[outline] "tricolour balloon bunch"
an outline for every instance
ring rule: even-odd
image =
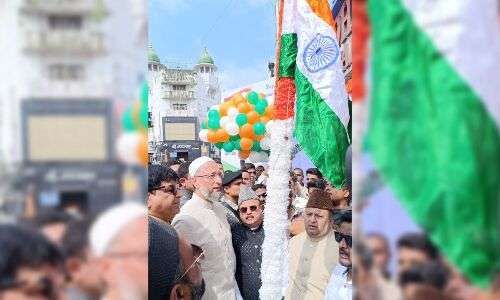
[[[143,83],[140,89],[139,100],[134,101],[134,103],[125,110],[122,116],[122,128],[124,133],[121,136],[118,141],[117,148],[120,159],[127,164],[136,164],[147,166],[148,162],[148,137],[147,133],[148,125],[148,87],[146,82]]]
[[[240,158],[244,159],[249,158],[253,161],[261,161],[267,159],[270,146],[270,129],[272,125],[274,116],[274,108],[273,104],[269,103],[264,94],[259,94],[254,91],[246,93],[238,93],[227,99],[219,105],[214,106],[207,112],[208,120],[201,123],[202,129],[199,133],[200,140],[214,144],[217,148],[222,149],[226,152],[239,151]]]

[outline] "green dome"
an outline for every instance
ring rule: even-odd
[[[160,59],[153,48],[151,44],[150,44],[148,48],[148,62],[153,63],[161,64],[160,63]]]
[[[198,61],[198,64],[214,64],[214,60],[212,58],[209,54],[206,47],[205,47]]]

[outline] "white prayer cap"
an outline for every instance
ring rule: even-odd
[[[90,247],[94,255],[100,257],[104,255],[110,246],[112,242],[125,226],[139,217],[147,217],[147,210],[145,206],[135,202],[126,202],[108,209],[102,213],[93,224],[89,232]]]
[[[192,177],[194,177],[199,168],[203,165],[208,162],[213,161],[214,160],[206,156],[202,156],[196,159],[192,162],[191,163],[189,167],[189,175]]]

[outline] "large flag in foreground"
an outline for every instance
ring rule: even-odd
[[[278,77],[294,77],[296,88],[296,97],[295,136],[304,151],[330,182],[339,187],[343,183],[345,155],[349,142],[348,125],[349,119],[348,96],[345,87],[345,79],[341,68],[339,43],[336,38],[334,20],[327,0],[297,0],[285,2],[283,18],[278,71]]]
[[[497,16],[497,0],[418,0],[369,0],[369,9],[372,28],[372,77],[371,112],[367,145],[382,175],[414,219],[423,227],[448,260],[458,267],[475,284],[486,287],[500,270],[500,96],[498,89],[500,85],[500,37]]]

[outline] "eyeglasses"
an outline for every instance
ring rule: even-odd
[[[247,213],[248,208],[251,212],[252,212],[256,211],[258,207],[255,205],[251,205],[253,206],[245,207],[241,207],[239,208],[239,212],[244,214]]]
[[[204,250],[201,250],[201,253],[197,256],[195,260],[186,270],[175,282],[181,281],[185,276],[195,265],[199,263],[199,261],[203,258],[204,254]],[[192,245],[193,247],[194,249],[194,245]]]
[[[151,192],[159,190],[165,193],[167,193],[175,195],[177,192],[177,188],[174,186],[161,186],[153,188],[152,188],[148,191]]]
[[[349,248],[352,248],[352,236],[350,235],[346,235],[342,233],[336,231],[334,232],[335,236],[335,239],[339,244],[344,238]]]
[[[196,177],[203,178],[207,178],[211,180],[213,180],[218,177],[222,179],[224,178],[224,174],[222,173],[211,173],[213,174],[204,175],[194,176]]]

